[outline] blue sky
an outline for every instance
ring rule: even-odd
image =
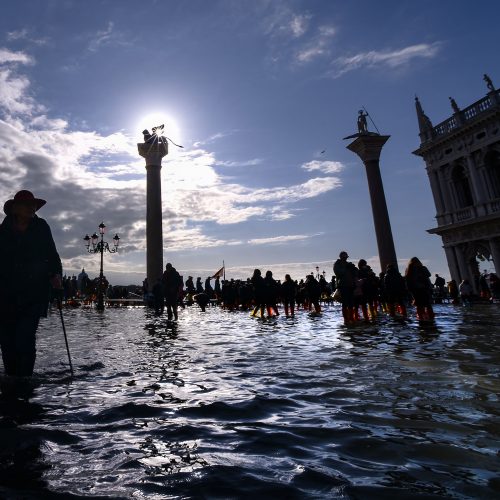
[[[497,21],[500,17],[499,2],[433,1],[200,1],[34,1],[2,2],[0,22],[0,193],[4,200],[25,187],[49,202],[39,213],[50,222],[67,274],[85,267],[92,274],[98,271],[98,259],[85,253],[82,238],[102,221],[122,238],[122,252],[105,258],[105,271],[114,284],[141,283],[145,272],[145,168],[136,148],[144,124],[150,127],[164,119],[168,135],[185,149],[171,148],[162,170],[165,258],[185,274],[204,277],[226,263],[228,277],[246,277],[254,267],[273,270],[280,279],[287,270],[298,279],[318,266],[329,275],[340,250],[346,249],[354,261],[365,257],[378,272],[379,264],[365,172],[360,160],[348,150],[342,138],[356,131],[356,113],[365,105],[381,133],[392,135],[381,155],[381,168],[400,268],[415,254],[425,261],[432,272],[449,276],[439,237],[425,233],[435,225],[435,210],[423,161],[411,153],[420,145],[413,98],[417,94],[434,125],[452,115],[448,96],[452,96],[462,108],[483,97],[487,91],[481,76],[487,72],[495,83],[499,82]]]

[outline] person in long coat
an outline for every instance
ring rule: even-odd
[[[336,277],[337,287],[340,291],[342,307],[342,313],[345,323],[347,324],[355,321],[354,296],[354,291],[358,274],[358,270],[352,262],[347,261],[349,256],[346,251],[341,251],[333,269]]]
[[[164,288],[164,293],[167,310],[167,318],[172,321],[172,317],[176,320],[178,320],[178,312],[177,305],[178,307],[179,294],[183,287],[183,281],[180,275],[171,263],[167,263],[163,274],[162,281]]]
[[[417,312],[417,318],[420,320],[427,320],[432,321],[434,318],[434,313],[432,305],[432,285],[430,280],[431,274],[428,270],[417,257],[412,257],[409,262],[405,271],[405,279],[407,287],[413,297]]]
[[[22,190],[4,204],[5,218],[0,226],[0,342],[5,373],[14,376],[32,376],[36,357],[36,333],[40,318],[47,316],[50,288],[62,289],[62,265],[49,226],[45,220],[38,217],[36,213],[47,201],[35,197],[30,191]]]

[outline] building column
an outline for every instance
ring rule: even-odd
[[[471,154],[466,154],[467,167],[471,181],[471,185],[473,190],[476,203],[476,205],[479,205],[477,212],[477,216],[481,216],[486,215],[484,204],[485,202],[485,193],[484,188],[482,183],[477,169]]]
[[[451,215],[447,215],[455,211],[455,206],[451,196],[450,186],[442,171],[440,169],[436,170],[437,174],[437,179],[443,195],[444,209],[444,214],[448,220],[445,222],[452,223],[453,221]]]
[[[460,276],[456,284],[458,284],[463,280],[467,278],[470,282],[469,269],[466,259],[465,252],[463,245],[456,245],[454,248],[455,253],[458,267]]]
[[[460,283],[460,273],[454,249],[454,247],[449,246],[445,246],[444,248],[451,276],[451,279],[456,281],[457,285]]]
[[[437,212],[437,216],[442,216],[446,210],[445,209],[443,197],[441,187],[439,182],[438,173],[437,171],[428,169],[428,176],[430,181],[432,194],[433,194],[435,204]]]
[[[489,242],[490,250],[494,265],[495,269],[495,272],[498,277],[500,277],[500,239],[496,238],[497,239],[493,238],[489,240]]]

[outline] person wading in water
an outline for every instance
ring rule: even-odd
[[[162,281],[164,288],[164,294],[166,303],[168,320],[172,320],[172,316],[177,322],[178,318],[178,308],[179,293],[183,286],[183,282],[180,275],[171,263],[167,263],[163,274]]]
[[[38,217],[36,213],[47,201],[35,197],[30,191],[22,190],[4,204],[5,218],[0,226],[0,342],[5,373],[10,376],[28,377],[32,375],[36,357],[36,331],[41,317],[46,317],[49,302],[50,286],[58,290],[62,288],[62,265],[49,226],[45,220]]]
[[[354,295],[354,292],[356,281],[358,274],[358,270],[355,265],[347,260],[349,256],[346,251],[341,251],[333,269],[336,276],[337,286],[340,291],[342,307],[342,313],[345,324],[347,324],[355,322]]]

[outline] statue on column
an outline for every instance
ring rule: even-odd
[[[183,146],[175,143],[175,142],[164,134],[164,124],[158,126],[152,127],[152,135],[148,129],[143,130],[144,143],[151,144],[153,143],[158,144],[162,144],[167,146],[170,141],[175,147],[183,148]]]
[[[359,110],[357,119],[358,133],[359,133],[363,134],[368,132],[367,122],[366,118],[368,115],[368,113],[366,113],[362,110]]]
[[[152,136],[149,132],[149,130],[145,129],[142,133],[144,137],[144,143],[149,143],[153,142],[153,134]]]

